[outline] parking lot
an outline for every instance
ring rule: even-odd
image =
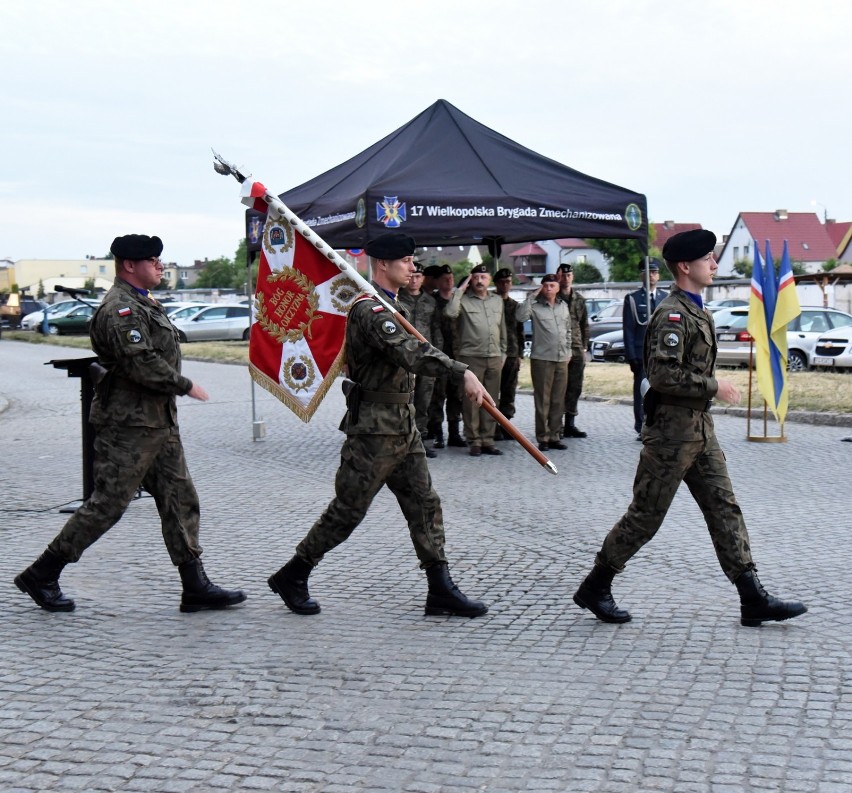
[[[628,505],[638,452],[629,405],[582,401],[578,422],[590,436],[550,455],[560,472],[552,477],[515,444],[501,457],[469,458],[463,449],[444,449],[429,464],[443,504],[451,569],[463,589],[491,604],[488,616],[475,620],[423,617],[426,586],[395,499],[383,490],[361,527],[314,571],[311,590],[324,607],[317,617],[294,616],[267,588],[265,579],[283,563],[331,497],[340,444],[341,394],[334,387],[312,421],[304,424],[261,388],[253,394],[267,437],[252,441],[252,391],[245,367],[188,362],[183,371],[211,392],[208,404],[180,399],[181,425],[191,470],[200,494],[205,567],[215,582],[247,589],[245,606],[222,613],[180,614],[180,582],[167,557],[151,498],[135,501],[122,521],[62,576],[63,588],[78,601],[75,613],[49,615],[16,589],[11,579],[43,549],[65,520],[57,509],[81,495],[79,383],[45,362],[81,355],[81,351],[4,340],[0,343],[0,450],[3,454],[0,681],[0,790],[9,791],[82,790],[151,791],[540,791],[701,791],[848,791],[852,785],[852,707],[850,671],[852,567],[848,539],[850,428],[798,423],[788,427],[788,443],[750,443],[743,418],[721,415],[716,420],[764,584],[775,594],[804,599],[811,611],[797,620],[755,629],[739,626],[737,595],[719,569],[699,511],[683,488],[658,535],[614,582],[615,596],[635,617],[625,626],[601,624],[570,602],[604,535]],[[532,395],[521,394],[515,424],[533,436]]]

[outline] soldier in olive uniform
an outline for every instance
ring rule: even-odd
[[[409,321],[431,344],[439,349],[444,345],[441,330],[441,317],[435,298],[423,291],[424,271],[423,265],[415,262],[415,270],[408,284],[399,293],[399,302],[406,310]],[[427,430],[428,414],[436,378],[419,374],[415,379],[414,402],[417,429],[424,438]],[[428,446],[425,451],[427,457],[434,458],[438,455]]]
[[[516,315],[520,304],[509,296],[513,278],[512,271],[504,267],[494,274],[495,291],[503,299],[505,324],[507,333],[507,346],[506,357],[501,373],[498,410],[508,419],[514,418],[516,410],[515,402],[519,375],[524,348],[524,336],[523,323],[516,320]],[[507,433],[498,425],[495,434],[495,440],[511,440],[512,436]]]
[[[17,586],[32,597],[40,607],[50,611],[72,611],[76,604],[61,592],[58,579],[66,563],[77,562],[85,550],[111,528],[121,518],[140,486],[153,495],[161,519],[163,537],[173,564],[177,566],[183,585],[181,612],[223,608],[246,600],[242,590],[228,591],[212,584],[204,573],[198,536],[200,508],[197,493],[187,468],[177,422],[176,395],[186,395],[205,402],[209,397],[203,388],[181,375],[181,356],[177,332],[161,307],[148,292],[160,283],[164,266],[159,258],[163,248],[160,238],[134,234],[116,238],[110,249],[115,258],[116,280],[92,318],[89,338],[100,363],[93,374],[97,384],[89,421],[97,428],[94,445],[94,491],[68,521],[38,560],[14,579]]]
[[[571,358],[568,365],[568,378],[565,394],[565,418],[563,430],[563,438],[585,438],[588,434],[576,427],[575,423],[578,412],[578,405],[584,381],[585,355],[589,341],[589,329],[588,312],[585,299],[582,294],[573,288],[573,266],[569,263],[562,263],[557,270],[560,286],[559,299],[568,305],[572,322],[572,345]]]
[[[713,254],[717,237],[710,231],[698,229],[674,235],[666,242],[662,253],[677,283],[671,294],[660,303],[649,324],[645,342],[645,363],[650,388],[646,397],[643,447],[635,478],[633,502],[606,537],[593,568],[574,596],[574,601],[606,622],[622,623],[631,620],[630,613],[617,607],[611,592],[613,577],[658,531],[681,482],[685,481],[703,514],[723,573],[735,584],[740,596],[742,625],[750,626],[792,618],[808,611],[801,602],[784,602],[768,594],[760,584],[751,554],[748,533],[728,475],[725,458],[717,440],[709,410],[713,397],[734,405],[740,401],[740,394],[731,381],[715,377],[716,342],[712,316],[703,308],[702,289],[711,284],[718,267]]]
[[[307,578],[326,553],[347,539],[364,517],[375,495],[385,483],[393,492],[408,523],[412,544],[429,581],[425,613],[476,617],[488,612],[484,604],[466,597],[451,579],[444,551],[444,528],[440,499],[434,490],[412,404],[413,375],[433,377],[446,372],[453,384],[462,386],[467,397],[478,404],[490,397],[474,374],[435,347],[410,335],[377,299],[365,296],[356,300],[349,312],[346,333],[348,380],[345,385],[348,408],[340,427],[346,435],[335,483],[336,496],[297,547],[294,557],[267,581],[271,589],[280,595],[288,607],[297,614],[318,614],[321,605],[309,595]],[[395,304],[398,290],[406,285],[413,270],[414,239],[401,232],[389,232],[368,243],[366,251],[374,259],[374,286]]]

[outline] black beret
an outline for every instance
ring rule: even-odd
[[[715,248],[716,242],[716,237],[714,233],[708,230],[700,229],[694,229],[673,235],[666,242],[663,247],[662,253],[665,260],[672,263],[693,261],[704,256]]]
[[[366,252],[371,258],[391,261],[403,258],[414,254],[416,246],[415,240],[404,232],[395,231],[384,233],[366,245]]]
[[[425,267],[423,271],[425,276],[430,277],[435,277],[441,274],[443,269],[438,265],[431,265],[426,267]]]
[[[439,266],[439,270],[438,275],[449,274],[453,275],[453,271],[449,264],[446,264]]]
[[[546,283],[559,283],[558,275],[550,273],[552,274],[547,274],[542,278],[541,283],[542,285]]]
[[[569,273],[573,272],[573,266],[569,263],[563,263],[558,266],[557,271],[564,273]]]
[[[479,264],[471,269],[470,274],[488,273],[488,270],[485,264]]]
[[[424,268],[422,264],[422,263],[414,261],[415,274],[416,273],[424,274]]]
[[[140,260],[159,257],[163,249],[163,244],[160,238],[156,236],[150,237],[146,235],[132,234],[115,238],[110,248],[110,252],[119,259]]]
[[[494,280],[497,280],[509,278],[511,279],[513,275],[512,271],[507,268],[503,268],[494,273]]]

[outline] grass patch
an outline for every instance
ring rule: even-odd
[[[789,375],[789,410],[852,414],[852,374],[819,371],[815,372],[796,372]],[[590,362],[585,369],[584,394],[589,396],[632,399],[632,374],[627,364]],[[225,341],[220,342],[193,342],[182,344],[183,359],[248,365],[248,341]],[[7,331],[2,335],[4,339],[87,349],[91,349],[88,337],[78,336],[52,337],[29,331]],[[743,393],[743,405],[747,402],[749,372],[745,369],[719,368],[716,376],[731,380]],[[529,361],[524,359],[519,376],[519,388],[532,389]],[[753,382],[753,407],[761,404],[755,378]]]

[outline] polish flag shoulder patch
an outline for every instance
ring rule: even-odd
[[[375,313],[379,313],[386,310],[383,305],[379,304],[372,308],[372,312]]]
[[[681,313],[675,312],[670,312],[667,317],[668,321],[673,322],[677,322],[677,323],[681,322],[682,317]]]
[[[117,310],[118,315],[123,317],[131,315],[132,311],[130,307],[122,307]]]

